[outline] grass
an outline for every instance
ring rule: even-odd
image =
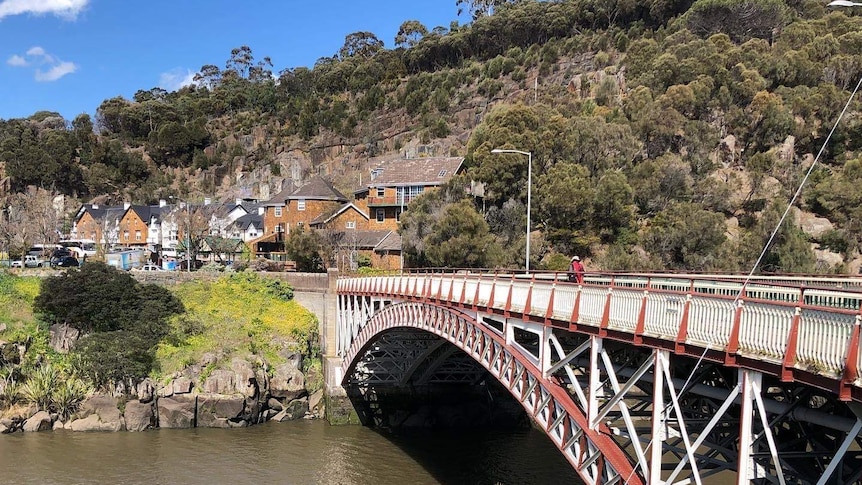
[[[18,327],[22,324],[36,322],[32,309],[32,303],[39,292],[41,279],[37,277],[20,277],[4,271],[0,270],[0,324],[7,324],[7,331]]]
[[[214,282],[192,282],[179,285],[172,290],[185,306],[187,313],[172,318],[170,336],[159,345],[156,353],[158,373],[164,376],[179,371],[191,363],[198,362],[205,353],[214,353],[220,357],[216,367],[230,362],[233,357],[247,358],[256,356],[273,366],[285,361],[279,353],[284,349],[301,352],[305,357],[316,357],[316,353],[318,321],[313,314],[288,297],[291,292],[253,274],[239,273],[225,276]]]

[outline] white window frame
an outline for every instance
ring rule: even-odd
[[[382,198],[385,197],[385,187],[378,187],[377,190],[377,196],[378,198]]]
[[[282,207],[278,206],[277,205],[274,209],[274,216],[277,217],[282,217]]]
[[[300,211],[305,211],[306,209],[306,200],[304,199],[298,199],[297,202],[297,210]]]
[[[356,224],[355,221],[347,221],[346,224],[346,229],[354,229],[356,228]]]

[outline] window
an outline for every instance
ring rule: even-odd
[[[275,207],[274,210],[274,216],[277,217],[281,217],[282,215],[282,207]]]
[[[297,210],[300,211],[304,211],[306,208],[306,203],[305,199],[299,199],[297,202]]]
[[[347,221],[346,224],[346,229],[354,229],[356,228],[356,224],[355,221]]]
[[[135,233],[135,240],[137,241],[141,241],[141,239],[142,235],[140,230],[136,230]]]
[[[377,197],[381,198],[384,197],[385,193],[385,188],[383,187],[378,187],[377,190]]]
[[[445,170],[441,170],[438,174],[438,177],[444,177],[447,172],[447,170],[443,169]]]
[[[125,232],[124,230],[123,236],[124,240],[129,240],[129,232],[127,229]]]
[[[378,223],[382,223],[384,221],[385,215],[385,210],[383,209],[377,209],[376,212],[376,219]]]

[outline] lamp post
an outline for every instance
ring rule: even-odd
[[[191,272],[191,255],[190,251],[191,241],[191,217],[190,208],[188,202],[182,200],[178,197],[170,196],[168,197],[172,200],[176,200],[178,204],[183,204],[185,207],[187,215],[187,225],[185,233],[185,249],[187,265],[187,272]],[[179,230],[179,223],[178,225],[177,225]]]
[[[514,153],[528,156],[527,206],[526,211],[527,220],[526,225],[526,247],[525,268],[528,273],[530,269],[530,240],[531,218],[531,194],[532,152],[510,149],[494,149],[490,152],[494,154]]]

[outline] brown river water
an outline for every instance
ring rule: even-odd
[[[154,430],[140,433],[78,433],[67,431],[0,435],[0,484],[250,484],[375,484],[580,484],[578,477],[546,436],[536,429],[440,431],[401,431],[396,434],[382,433],[360,426],[330,426],[322,420],[265,424],[241,429]]]

